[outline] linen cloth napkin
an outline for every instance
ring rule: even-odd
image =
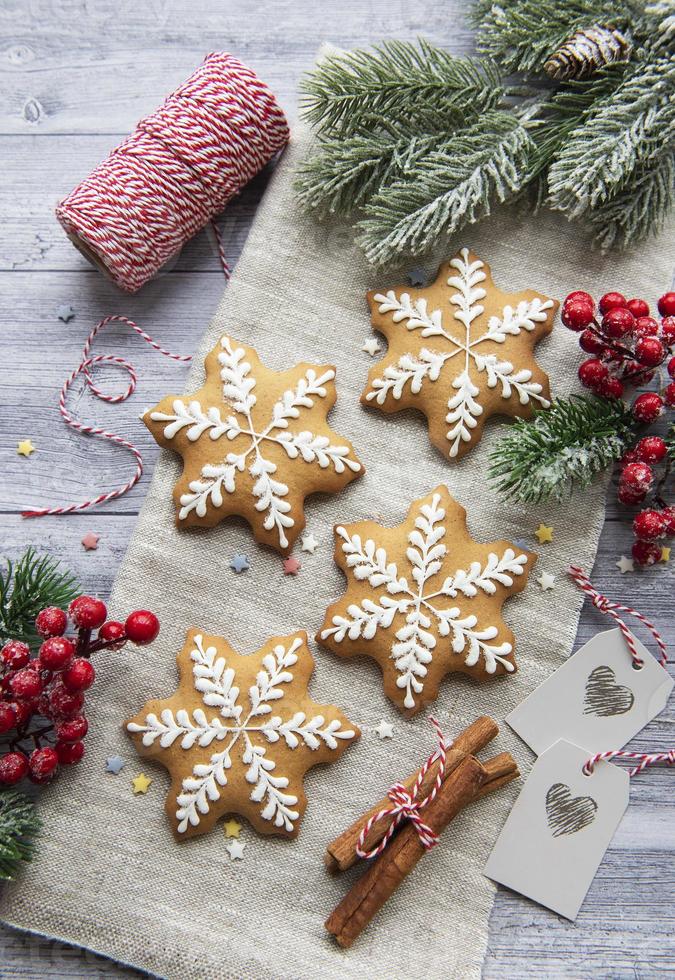
[[[506,431],[500,420],[489,423],[482,442],[458,464],[446,461],[429,443],[423,418],[410,411],[389,416],[363,408],[357,401],[372,360],[360,348],[370,332],[365,290],[400,283],[406,269],[379,274],[368,268],[345,225],[317,223],[300,212],[293,190],[294,169],[309,147],[310,135],[299,125],[256,216],[243,256],[196,353],[186,390],[196,390],[203,380],[203,358],[224,331],[256,348],[266,366],[282,370],[301,360],[337,366],[338,402],[330,418],[335,429],[353,441],[367,474],[338,495],[309,498],[306,527],[321,541],[315,555],[303,554],[300,575],[283,577],[279,555],[256,546],[247,527],[237,518],[209,531],[176,530],[171,490],[181,468],[177,457],[163,451],[115,587],[112,607],[124,611],[141,604],[158,612],[163,631],[152,647],[100,660],[85,761],[41,794],[44,829],[37,858],[1,896],[0,917],[10,924],[74,943],[159,975],[177,980],[353,978],[478,978],[486,947],[494,887],[481,873],[485,860],[521,784],[517,782],[462,812],[350,951],[342,951],[324,931],[323,921],[362,868],[332,879],[321,864],[325,845],[399,778],[411,772],[433,748],[435,738],[425,717],[406,722],[384,696],[379,670],[370,659],[342,660],[312,644],[317,668],[309,690],[316,700],[336,703],[363,729],[363,736],[336,765],[312,770],[306,780],[309,806],[297,841],[259,837],[246,825],[244,860],[231,862],[220,826],[204,837],[176,844],[162,808],[169,780],[163,768],[138,759],[121,726],[148,698],[168,696],[177,685],[175,658],[191,625],[226,637],[239,652],[253,652],[269,636],[319,628],[327,605],[343,592],[344,579],[332,562],[332,524],[374,517],[387,525],[402,521],[410,502],[443,481],[468,510],[470,531],[479,540],[507,537],[540,552],[539,562],[525,592],[506,603],[504,615],[517,634],[518,673],[480,685],[454,674],[445,680],[433,710],[450,736],[484,712],[500,720],[571,653],[583,596],[566,578],[565,569],[572,560],[591,568],[604,515],[604,482],[574,494],[566,504],[528,507],[500,499],[487,482],[488,452]],[[504,210],[461,234],[435,257],[440,261],[466,244],[491,265],[497,285],[512,292],[529,287],[560,299],[572,288],[656,295],[668,284],[672,258],[663,238],[623,257],[604,258],[588,248],[578,229],[551,213],[534,216],[524,207]],[[559,322],[536,352],[559,397],[577,388],[578,342]],[[526,772],[532,760],[528,750],[505,728],[491,749],[512,751]],[[147,796],[132,796],[129,778],[142,770],[154,779]],[[538,548],[532,533],[540,521],[555,526],[554,543]],[[249,555],[251,569],[235,578],[227,563],[237,551]],[[128,760],[120,776],[105,774],[105,758],[116,753]],[[395,738],[381,741],[371,729],[383,718],[394,723]],[[556,576],[555,590],[543,593],[535,579],[544,570]]]

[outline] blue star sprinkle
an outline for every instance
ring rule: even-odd
[[[230,567],[234,572],[238,574],[248,570],[250,566],[247,556],[243,554],[237,554],[230,560]]]
[[[75,312],[71,305],[67,304],[63,304],[58,307],[57,314],[58,318],[64,322],[67,323],[75,317]]]
[[[426,285],[427,281],[427,277],[425,272],[421,267],[417,266],[410,269],[407,274],[407,277],[411,286],[416,287],[422,287]]]
[[[117,775],[124,766],[124,760],[120,756],[114,755],[116,756],[109,757],[106,761],[106,771]]]

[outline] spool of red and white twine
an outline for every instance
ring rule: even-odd
[[[139,122],[134,132],[59,204],[55,214],[74,244],[102,271],[126,292],[135,292],[165,265],[197,231],[203,228],[286,144],[290,134],[285,116],[270,90],[258,79],[254,72],[228,53],[213,53],[156,111]],[[135,390],[138,376],[129,360],[116,355],[91,355],[91,346],[98,333],[110,322],[125,323],[157,351],[180,362],[189,362],[192,358],[164,349],[127,316],[107,316],[94,327],[85,342],[80,362],[63,385],[58,406],[65,423],[79,432],[102,438],[128,449],[137,463],[132,477],[122,486],[77,504],[23,511],[22,517],[61,515],[80,511],[124,495],[138,482],[143,472],[142,454],[130,441],[99,426],[88,425],[73,417],[66,406],[70,387],[79,377],[97,398],[112,403],[124,402]],[[105,362],[126,370],[130,380],[124,392],[110,396],[99,389],[92,377],[92,369]],[[224,274],[230,276],[218,230],[213,224]]]

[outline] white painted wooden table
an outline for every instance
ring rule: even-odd
[[[88,591],[106,596],[130,536],[157,450],[138,418],[139,411],[169,390],[181,390],[182,367],[157,355],[122,328],[112,329],[99,349],[129,354],[139,370],[140,385],[134,400],[114,409],[79,393],[71,401],[77,416],[106,423],[141,446],[149,465],[138,488],[113,505],[82,515],[26,523],[18,515],[23,506],[75,502],[114,486],[132,470],[128,454],[66,430],[56,413],[57,394],[92,326],[104,314],[121,313],[133,318],[171,350],[191,352],[225,287],[213,247],[205,234],[188,246],[173,269],[132,298],[121,294],[90,268],[68,242],[52,215],[54,204],[212,50],[230,50],[256,69],[274,90],[292,120],[296,115],[296,87],[322,39],[350,48],[386,37],[414,38],[420,33],[460,54],[472,50],[466,0],[440,4],[425,0],[272,0],[266,3],[222,0],[0,0],[0,32],[2,179],[0,183],[0,322],[4,350],[0,363],[0,412],[2,464],[0,515],[3,553],[16,557],[28,543],[53,553],[79,574]],[[499,890],[492,917],[485,977],[657,978],[675,970],[673,773],[655,770],[633,782],[631,805],[574,925],[505,890]],[[594,580],[608,595],[626,598],[655,620],[668,640],[675,640],[672,618],[673,574],[669,567],[621,578],[613,562],[630,547],[630,526],[611,494]],[[94,955],[0,928],[0,978],[130,977],[137,974]],[[230,261],[236,261],[266,181],[260,177],[229,210],[223,225]],[[673,705],[633,743],[637,750],[660,750],[673,745]],[[579,631],[579,645],[607,623],[586,606]],[[99,549],[85,554],[79,540],[88,529],[101,533]],[[38,450],[29,460],[16,455],[16,441],[30,437]],[[57,319],[58,306],[70,302],[78,315],[68,326]],[[670,284],[649,283],[645,291],[652,297]],[[112,387],[118,380],[110,370],[103,375]]]

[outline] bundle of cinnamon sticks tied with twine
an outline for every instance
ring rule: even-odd
[[[419,817],[434,837],[438,837],[463,807],[505,785],[519,776],[517,764],[508,752],[501,753],[482,763],[474,756],[499,734],[498,724],[484,715],[456,736],[446,753],[437,752],[434,758],[402,782],[402,787],[413,795],[418,804],[430,797],[429,802],[419,809]],[[325,927],[345,949],[352,944],[416,865],[430,847],[414,820],[404,820],[377,856],[370,859],[366,871],[354,884],[326,921]],[[328,845],[324,861],[330,873],[338,873],[352,867],[363,853],[377,849],[388,833],[395,818],[389,794]],[[413,790],[419,778],[417,793]]]

